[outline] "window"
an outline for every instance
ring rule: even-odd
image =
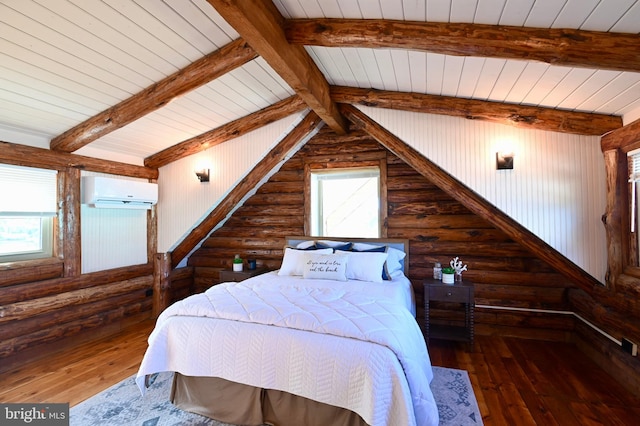
[[[362,168],[339,169],[312,171],[310,175],[311,203],[311,229],[312,235],[341,237],[380,237],[380,172],[378,167]]]
[[[0,165],[0,225],[0,262],[27,260],[52,256],[53,250],[54,218],[56,214],[57,186],[57,171],[16,166]]]
[[[635,265],[639,264],[638,251],[636,248],[640,246],[640,232],[638,232],[638,220],[640,211],[639,207],[640,185],[638,184],[640,181],[640,150],[635,150],[628,153],[628,157],[630,161],[630,170],[629,181],[631,184],[630,195],[631,199],[630,216],[631,250],[635,253],[634,258]]]

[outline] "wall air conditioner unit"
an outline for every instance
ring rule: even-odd
[[[88,176],[82,178],[83,188],[83,203],[98,208],[137,209],[149,209],[158,202],[158,188],[157,184],[153,183],[96,176]]]

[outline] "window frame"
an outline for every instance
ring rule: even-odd
[[[41,222],[41,229],[40,236],[41,248],[42,249],[9,254],[0,254],[0,263],[4,263],[22,261],[35,260],[39,259],[50,258],[54,256],[55,220],[54,216],[42,215],[23,215],[19,217],[28,217],[39,218]],[[2,215],[0,218],[6,217],[10,218],[19,216]]]
[[[60,188],[63,171],[58,168],[20,163],[7,162],[2,164],[3,166],[32,169],[47,172],[55,172],[55,192],[52,197],[52,202],[55,203],[50,211],[7,211],[0,213],[0,217],[32,217],[41,219],[41,249],[27,252],[7,254],[5,255],[0,254],[0,264],[15,264],[26,265],[39,264],[53,259],[57,261],[60,250],[59,221]]]
[[[386,158],[374,160],[357,161],[337,159],[332,161],[322,162],[311,159],[305,161],[304,168],[304,234],[311,236],[313,227],[311,222],[312,212],[311,198],[312,172],[325,170],[326,171],[333,169],[342,169],[346,170],[351,169],[378,168],[380,176],[379,179],[379,238],[387,238],[387,219],[388,215],[387,198],[387,167]],[[334,237],[352,237],[347,234],[342,236],[331,236]]]

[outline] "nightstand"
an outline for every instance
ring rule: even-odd
[[[430,279],[424,279],[424,286],[425,320],[425,336],[427,343],[430,338],[435,338],[468,342],[473,346],[474,334],[474,306],[475,304],[473,283],[467,281],[457,282],[454,284],[443,284],[440,280]],[[448,325],[430,324],[430,301],[458,303],[464,306],[464,326]]]
[[[219,274],[220,282],[239,282],[251,277],[253,277],[270,271],[268,270],[270,269],[263,267],[252,270],[244,269],[243,271],[237,272],[230,269],[221,270]]]

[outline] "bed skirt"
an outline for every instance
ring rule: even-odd
[[[222,422],[246,426],[269,424],[278,426],[295,424],[309,426],[325,426],[331,424],[337,424],[351,426],[363,426],[367,425],[358,414],[346,409],[322,403],[281,391],[258,388],[214,377],[193,377],[175,373],[170,398],[172,403],[182,410],[199,414]]]

